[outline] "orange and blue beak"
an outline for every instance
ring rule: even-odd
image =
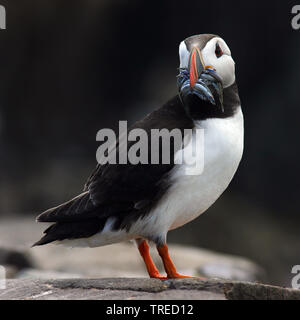
[[[190,55],[189,62],[190,82],[190,86],[192,90],[195,84],[196,83],[205,67],[202,55],[200,50],[196,47],[194,47],[191,52]]]
[[[196,47],[193,47],[193,48],[190,54],[189,61],[189,67],[188,65],[190,76],[190,88],[193,89],[202,72],[206,69],[211,69],[215,70],[212,66],[208,65],[207,66],[205,65],[201,51]]]

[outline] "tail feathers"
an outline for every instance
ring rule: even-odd
[[[84,192],[76,197],[56,207],[49,209],[38,216],[36,220],[39,222],[71,222],[88,219],[95,216],[95,207],[90,197],[89,192]]]
[[[59,222],[52,225],[44,231],[45,235],[38,241],[32,245],[32,247],[37,246],[44,245],[54,241],[60,241],[66,239],[86,238],[91,236],[99,232],[101,232],[105,225],[106,219],[93,218],[84,221],[70,222]]]

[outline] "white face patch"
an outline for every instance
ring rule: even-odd
[[[235,63],[231,56],[230,50],[226,43],[223,39],[219,37],[215,37],[208,41],[206,45],[201,52],[202,52],[203,59],[206,65],[210,65],[216,69],[217,74],[221,77],[223,84],[224,88],[228,87],[234,83],[235,79]],[[223,52],[223,56],[217,57],[215,52],[217,43]]]
[[[201,51],[205,65],[210,65],[215,68],[218,74],[222,80],[224,88],[228,87],[234,83],[235,79],[235,63],[231,56],[230,50],[226,43],[221,37],[215,37],[209,40],[205,46]],[[189,57],[190,53],[188,50],[184,41],[182,41],[179,46],[180,68],[188,68]],[[217,43],[223,52],[223,56],[217,57],[215,52]]]

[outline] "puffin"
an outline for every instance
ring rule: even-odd
[[[168,231],[178,228],[193,220],[203,213],[217,200],[227,187],[232,179],[242,158],[244,134],[243,117],[235,73],[235,64],[228,46],[221,37],[213,34],[199,34],[187,38],[180,43],[179,48],[180,65],[177,80],[177,94],[163,105],[132,125],[131,129],[142,129],[150,134],[151,130],[181,130],[182,140],[170,148],[170,161],[166,163],[162,161],[143,163],[98,163],[84,186],[83,192],[69,201],[47,210],[36,217],[37,222],[52,223],[44,232],[43,237],[32,246],[38,246],[50,243],[62,244],[71,247],[97,247],[130,240],[135,241],[150,278],[167,279],[196,277],[183,275],[178,272],[169,254],[167,243]],[[161,274],[155,265],[149,253],[149,243],[154,243],[163,263],[166,275]],[[202,170],[193,170],[190,165],[191,149],[196,159],[202,159],[203,165]],[[119,156],[123,147],[120,136],[114,149]],[[203,134],[202,139],[194,139],[198,130],[202,130]],[[184,151],[187,155],[182,161],[178,161]],[[150,139],[147,146],[151,154]],[[130,149],[132,141],[127,141]]]

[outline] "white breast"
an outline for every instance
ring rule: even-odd
[[[175,166],[171,174],[172,184],[168,191],[149,215],[149,222],[146,233],[153,232],[157,233],[158,229],[163,233],[181,226],[194,219],[209,208],[225,190],[236,172],[237,168],[242,156],[243,150],[243,115],[240,107],[239,110],[233,117],[224,119],[210,119],[195,123],[195,128],[204,128],[204,165],[203,172],[199,175],[186,175],[187,165],[184,164]],[[200,146],[195,149],[200,151],[198,157],[203,156],[202,149]],[[192,149],[192,140],[184,149]],[[175,158],[179,156],[181,151],[176,153]]]

